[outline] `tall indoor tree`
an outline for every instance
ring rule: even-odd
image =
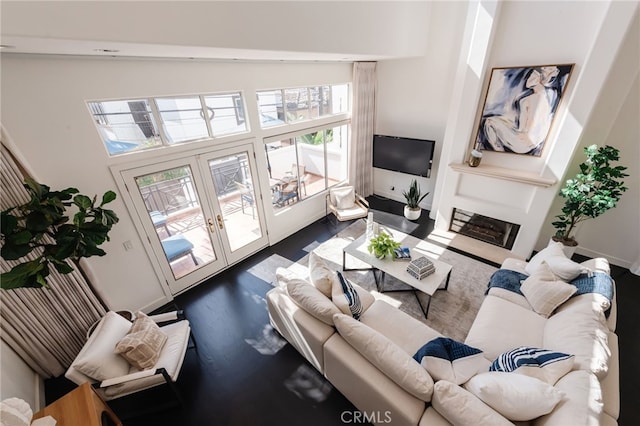
[[[97,195],[92,198],[82,194],[75,188],[68,188],[61,191],[51,191],[50,187],[27,177],[23,183],[31,199],[26,203],[8,208],[0,213],[2,245],[0,254],[4,260],[24,260],[0,276],[1,289],[11,289],[23,287],[48,287],[47,279],[52,265],[60,274],[67,274],[73,271],[76,262],[82,257],[101,256],[107,254],[99,246],[110,239],[108,235],[114,224],[118,222],[118,218],[114,211],[102,207],[116,199],[116,194],[112,191],[106,191],[98,205]],[[26,258],[31,252],[36,255]]]
[[[616,206],[623,192],[627,190],[622,180],[629,175],[624,172],[628,167],[612,164],[619,160],[620,155],[617,148],[608,145],[600,147],[594,144],[584,148],[584,153],[587,157],[585,161],[579,165],[580,171],[574,178],[567,180],[559,195],[566,199],[561,214],[556,216],[556,221],[551,223],[556,229],[556,233],[552,240],[561,242],[567,246],[578,246],[573,234],[577,224],[586,220],[597,217]]]

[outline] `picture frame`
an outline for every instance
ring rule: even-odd
[[[497,67],[492,69],[474,139],[474,149],[534,156],[540,156],[546,144],[554,119],[563,99],[569,79],[575,64],[524,66],[514,67]]]

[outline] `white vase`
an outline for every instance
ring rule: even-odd
[[[567,258],[571,259],[571,258],[575,252],[578,246],[579,245],[571,246],[570,246],[562,244],[562,249],[564,253]],[[558,243],[552,239],[554,238],[550,238],[548,245],[554,244]]]
[[[404,215],[407,219],[412,220],[416,220],[420,217],[422,208],[417,207],[419,208],[413,209],[411,208],[407,205],[405,205],[404,210]]]

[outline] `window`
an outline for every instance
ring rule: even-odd
[[[244,132],[247,131],[247,126],[245,116],[244,102],[240,93],[234,93],[232,94],[225,94],[208,96],[204,96],[206,108],[211,112],[212,116],[210,121],[212,132],[214,137],[219,136]]]
[[[266,128],[286,123],[291,123],[308,120],[335,114],[348,112],[348,84],[343,85],[319,86],[261,91],[257,92],[257,97],[261,127]]]
[[[159,146],[163,146],[246,132],[248,128],[243,98],[240,92],[133,100],[88,102],[89,108],[110,156]],[[161,133],[156,123],[161,126]]]
[[[93,102],[87,102],[92,114],[99,133],[103,140],[110,156],[128,152],[135,151],[157,146],[162,144],[150,106],[149,99],[138,99],[132,100]]]
[[[272,205],[275,211],[296,203],[308,197],[321,192],[345,179],[347,175],[347,155],[348,126],[345,124],[326,128],[305,133],[272,140],[265,144],[267,167],[272,195]]]

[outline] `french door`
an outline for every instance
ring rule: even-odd
[[[268,244],[264,223],[264,216],[252,145],[248,144],[226,149],[207,152],[120,171],[142,229],[149,243],[148,248],[155,258],[172,294],[176,294],[213,275],[225,267],[246,257]]]

